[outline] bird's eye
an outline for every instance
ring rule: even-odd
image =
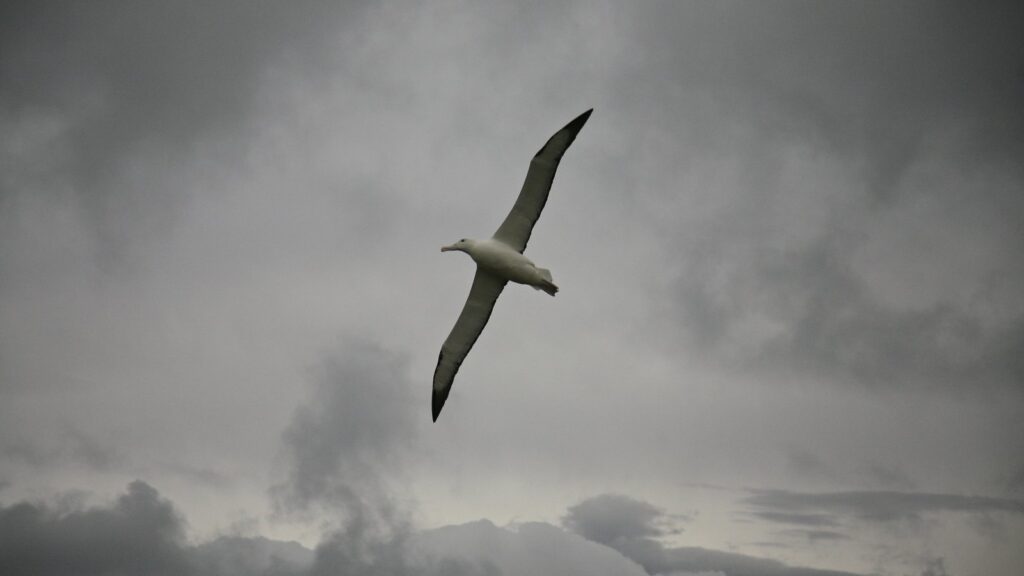
[[[461,242],[466,242],[466,239],[464,238],[459,241]]]

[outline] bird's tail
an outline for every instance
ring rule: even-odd
[[[559,289],[552,281],[550,270],[542,268],[537,268],[542,278],[542,282],[538,285],[534,286],[535,289],[542,290],[551,296],[555,296]]]

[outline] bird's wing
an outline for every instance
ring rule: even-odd
[[[522,253],[526,246],[534,226],[544,208],[555,173],[561,158],[592,113],[592,108],[576,118],[552,136],[531,160],[527,176],[520,193],[511,211],[495,233],[494,237]]]
[[[507,281],[478,267],[468,298],[460,315],[449,335],[442,346],[433,377],[432,412],[435,422],[448,396],[456,373],[488,321],[496,301]]]

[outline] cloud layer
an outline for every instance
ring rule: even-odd
[[[777,561],[699,548],[666,548],[651,538],[662,533],[659,523],[666,519],[650,505],[621,495],[599,495],[571,507],[565,519],[569,532],[546,523],[526,523],[503,529],[485,520],[461,525],[383,536],[356,529],[356,522],[330,534],[312,551],[296,543],[276,541],[260,537],[225,536],[195,545],[185,540],[185,519],[152,486],[136,480],[111,504],[84,508],[79,504],[42,504],[20,503],[0,508],[0,568],[9,573],[55,574],[168,574],[201,576],[350,574],[357,576],[424,574],[511,576],[547,573],[590,575],[693,574],[723,574],[727,576],[842,576],[850,573],[789,567]],[[622,512],[622,517],[607,512]]]
[[[851,516],[859,519],[871,521],[919,520],[922,514],[934,512],[999,513],[1018,515],[1024,514],[1024,501],[990,497],[887,491],[867,492],[799,493],[779,490],[762,490],[746,498],[745,502],[764,511],[754,512],[758,516],[768,521],[795,524],[834,525],[834,519],[813,512],[824,512]]]
[[[1024,553],[1004,543],[1024,531],[1017,505],[1024,482],[1024,234],[1024,117],[1022,83],[1024,11],[1017,4],[732,2],[629,5],[615,2],[483,4],[444,0],[427,5],[234,2],[185,8],[145,0],[131,3],[4,2],[0,11],[0,479],[7,525],[24,537],[87,539],[75,526],[149,522],[137,537],[163,543],[161,563],[200,573],[347,571],[514,573],[522,566],[646,571],[799,573],[799,565],[888,574],[1015,573]],[[465,301],[473,264],[436,253],[443,242],[491,234],[509,208],[533,153],[556,128],[591,106],[595,113],[565,161],[527,254],[559,279],[559,299],[509,287],[452,391],[450,418],[429,427],[428,378],[440,344]],[[122,496],[92,507],[52,497],[71,492]],[[127,571],[127,560],[95,558],[87,565]]]
[[[787,566],[779,561],[696,547],[666,547],[656,539],[665,533],[662,523],[667,520],[662,512],[650,504],[626,496],[605,494],[587,499],[570,508],[563,521],[567,528],[589,539],[613,548],[643,566],[648,574],[723,574],[727,576],[852,576],[852,573]]]

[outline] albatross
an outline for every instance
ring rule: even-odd
[[[514,206],[491,238],[482,240],[464,239],[441,248],[441,252],[460,251],[467,253],[478,265],[468,298],[454,326],[442,346],[433,377],[432,400],[432,416],[435,423],[450,392],[456,373],[488,321],[497,299],[508,281],[529,285],[554,297],[558,290],[549,270],[537,266],[523,254],[533,228],[545,205],[560,160],[592,113],[592,108],[581,114],[552,136],[531,160],[525,181]]]

